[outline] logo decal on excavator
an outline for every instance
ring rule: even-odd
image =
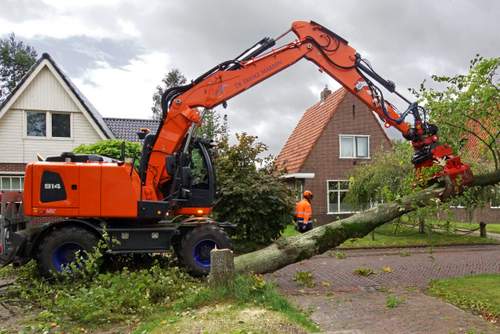
[[[234,83],[235,88],[238,89],[242,87],[244,85],[248,85],[250,86],[254,84],[256,84],[252,82],[262,77],[265,79],[269,76],[269,72],[272,72],[278,69],[283,64],[283,60],[279,60],[265,67],[259,72],[254,73],[250,76],[246,77],[239,81]]]
[[[355,87],[356,91],[361,91],[364,87],[368,87],[368,85],[366,81],[362,80],[358,81],[355,85]]]

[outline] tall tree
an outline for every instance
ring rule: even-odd
[[[37,52],[33,47],[21,41],[16,39],[15,34],[11,33],[8,37],[0,40],[0,101],[2,101],[10,94],[20,81],[25,74],[26,74],[36,61],[37,57]]]
[[[215,110],[205,109],[203,112],[202,122],[201,126],[197,128],[196,135],[199,137],[210,139],[217,142],[221,142],[228,137],[228,122],[226,113],[222,115]]]
[[[175,67],[168,72],[162,80],[162,83],[156,87],[156,89],[152,99],[153,99],[153,107],[152,105],[153,118],[158,119],[162,116],[161,103],[161,99],[162,95],[167,89],[185,84],[187,80],[180,70]]]

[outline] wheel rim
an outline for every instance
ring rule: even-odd
[[[76,243],[68,242],[63,244],[55,249],[53,253],[52,258],[53,265],[57,272],[62,272],[64,269],[66,267],[75,260],[78,250],[82,255],[84,251],[83,247]]]
[[[206,239],[207,240],[202,240],[200,241],[194,246],[193,251],[193,257],[196,264],[204,268],[209,268],[210,266],[210,251],[216,247],[217,246],[216,242],[212,240]]]

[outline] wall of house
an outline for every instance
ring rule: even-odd
[[[349,171],[358,164],[370,162],[370,159],[340,159],[339,134],[366,135],[370,135],[370,156],[372,157],[377,150],[390,148],[391,144],[372,112],[363,104],[351,94],[347,94],[335,113],[306,160],[300,171],[306,173],[315,173],[314,179],[305,179],[305,188],[314,192],[313,207],[313,216],[321,223],[326,223],[346,215],[332,214],[327,214],[327,180],[347,180],[349,176]]]
[[[52,73],[47,66],[44,66],[17,100],[12,107],[15,109],[38,110],[49,110],[54,111],[76,112],[80,111],[64,88]]]
[[[500,207],[490,207],[488,204],[486,207],[473,210],[472,216],[463,208],[450,208],[450,214],[446,213],[438,213],[438,219],[444,220],[466,222],[471,222],[477,224],[480,222],[495,224],[500,224]]]
[[[45,157],[49,155],[58,155],[62,152],[71,150],[81,144],[96,142],[102,139],[60,83],[52,74],[46,66],[38,74],[14,104],[4,115],[0,120],[0,172],[7,169],[7,164],[18,163],[24,163],[36,160],[36,154],[38,153]],[[71,114],[71,138],[26,137],[25,111],[49,111],[66,112]]]

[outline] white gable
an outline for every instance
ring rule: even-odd
[[[2,163],[25,163],[36,160],[36,155],[40,153],[41,156],[58,155],[62,152],[71,151],[78,145],[93,143],[107,138],[105,134],[97,124],[91,114],[54,66],[48,59],[42,59],[30,74],[16,90],[0,111],[0,173]],[[27,122],[26,115],[28,111],[46,112],[46,135],[39,137],[27,136]],[[60,138],[55,138],[51,136],[52,125],[51,121],[53,113],[62,113],[70,115],[70,122],[71,132],[70,137]]]
[[[71,111],[80,111],[61,84],[51,72],[47,66],[43,66],[43,67],[18,98],[11,108],[15,109],[36,110]]]

